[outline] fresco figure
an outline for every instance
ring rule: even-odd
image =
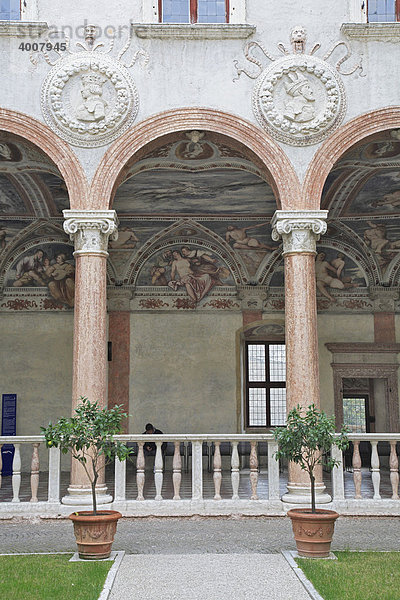
[[[6,241],[7,231],[4,227],[0,226],[0,249],[4,249],[6,246]]]
[[[35,284],[33,285],[46,286],[46,284],[43,278],[43,266],[44,252],[42,249],[38,249],[34,254],[26,256],[19,260],[16,266],[16,272],[15,279],[13,283],[13,287],[20,287]]]
[[[363,235],[365,243],[370,247],[372,251],[378,254],[381,254],[383,249],[390,243],[386,236],[386,224],[375,224],[368,220],[367,222],[370,228],[365,230]]]
[[[114,241],[110,241],[109,246],[114,249],[131,248],[135,248],[139,240],[133,230],[129,227],[122,227],[118,233],[118,239]]]
[[[159,259],[157,264],[152,267],[150,272],[151,278],[151,284],[159,286],[168,286],[167,272],[167,268],[171,266],[173,261],[172,251],[168,249],[169,250],[164,251],[161,259]]]
[[[389,206],[393,208],[400,206],[400,190],[395,190],[395,191],[384,195],[382,199],[372,202],[371,205],[375,208],[379,206]]]
[[[247,236],[247,230],[254,229],[266,226],[269,223],[261,223],[261,224],[240,228],[232,225],[228,226],[225,236],[226,241],[229,243],[233,240],[233,248],[240,249],[262,249],[275,250],[276,246],[272,247],[260,242],[256,238]]]
[[[50,279],[48,282],[48,288],[51,295],[55,300],[64,304],[72,308],[74,306],[75,278],[75,267],[66,261],[66,256],[63,252],[56,255],[56,261],[54,265],[46,267],[45,273]]]
[[[343,278],[345,262],[344,259],[344,254],[338,253],[337,257],[330,262],[327,261],[325,252],[319,252],[316,257],[315,267],[316,285],[321,294],[333,302],[337,302],[337,299],[331,296],[326,288],[339,289],[346,289],[358,287],[359,283],[353,283],[350,277]]]
[[[168,286],[175,291],[180,287],[184,286],[189,296],[196,305],[201,299],[205,297],[215,284],[216,280],[211,277],[210,274],[206,273],[195,275],[191,267],[191,263],[189,259],[182,256],[180,252],[176,250],[172,251],[173,260],[171,270],[171,279],[168,284]]]

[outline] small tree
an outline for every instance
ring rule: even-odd
[[[114,435],[121,433],[122,429],[121,421],[128,416],[123,411],[123,407],[117,405],[112,408],[100,408],[97,402],[91,402],[85,397],[81,397],[73,418],[61,418],[56,424],[49,423],[48,428],[40,427],[45,438],[47,447],[59,447],[63,454],[71,453],[73,458],[81,463],[91,484],[93,507],[93,514],[97,515],[96,490],[96,485],[101,471],[117,457],[121,461],[126,459],[130,453],[130,449],[121,442],[112,440]]]
[[[288,413],[286,428],[274,429],[274,436],[280,446],[275,455],[276,459],[284,458],[297,464],[309,474],[311,485],[311,512],[316,513],[315,502],[315,477],[314,470],[317,465],[322,465],[331,469],[339,464],[337,460],[333,459],[330,454],[331,446],[335,445],[342,450],[348,447],[347,431],[344,427],[339,435],[335,437],[335,418],[327,416],[324,412],[318,410],[313,403],[304,410],[299,404]]]

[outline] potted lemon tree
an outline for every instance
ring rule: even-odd
[[[91,402],[85,397],[81,397],[74,414],[71,418],[62,418],[55,424],[50,423],[46,428],[42,427],[42,432],[45,438],[47,447],[59,447],[63,454],[70,452],[73,458],[81,464],[87,476],[92,491],[92,510],[75,512],[68,517],[74,522],[74,530],[80,558],[91,559],[103,559],[109,557],[118,520],[122,515],[118,511],[98,510],[96,498],[96,487],[101,471],[117,457],[121,461],[126,459],[130,453],[130,449],[122,443],[113,439],[114,435],[121,433],[122,429],[122,420],[128,416],[118,404],[112,408],[101,408],[97,402]]]
[[[331,542],[334,530],[334,524],[339,515],[336,511],[316,509],[315,478],[315,470],[318,465],[331,469],[339,464],[330,454],[332,444],[343,450],[348,447],[347,431],[344,427],[339,435],[335,435],[335,419],[318,410],[313,403],[305,408],[298,405],[289,412],[286,427],[273,430],[274,436],[278,443],[278,450],[275,455],[277,460],[283,458],[297,464],[309,474],[311,493],[311,508],[298,508],[289,510],[288,515],[291,519],[298,552],[300,556],[317,557],[324,557],[329,556]]]

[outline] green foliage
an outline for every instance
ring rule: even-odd
[[[114,440],[113,436],[122,432],[122,420],[129,415],[123,412],[123,407],[117,405],[112,408],[100,408],[98,402],[91,402],[85,397],[81,397],[73,418],[62,418],[55,424],[50,423],[46,428],[42,427],[42,432],[45,438],[47,447],[59,447],[63,454],[71,453],[73,458],[82,464],[92,487],[93,510],[96,515],[96,506],[95,487],[100,471],[117,457],[121,461],[125,460],[130,453],[130,449],[123,443]]]
[[[311,481],[312,503],[312,511],[315,512],[315,491],[314,487],[315,477],[314,473],[316,465],[324,465],[330,470],[339,463],[331,457],[330,451],[333,444],[343,450],[348,446],[347,431],[344,427],[339,435],[335,437],[335,419],[320,411],[312,404],[305,409],[299,405],[290,411],[287,418],[287,427],[273,430],[274,436],[278,443],[279,448],[275,455],[276,460],[284,458],[297,464],[308,473]]]

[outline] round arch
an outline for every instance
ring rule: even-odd
[[[359,141],[375,133],[400,126],[400,107],[386,107],[360,115],[344,125],[323,143],[316,153],[308,168],[302,188],[301,199],[301,208],[313,210],[319,209],[324,184],[333,166],[343,154]]]
[[[28,141],[34,144],[48,156],[58,168],[67,188],[70,201],[70,208],[75,209],[85,209],[88,196],[88,183],[82,166],[74,152],[70,149],[69,145],[57,136],[49,127],[27,114],[0,107],[0,130],[15,134]]]
[[[251,123],[235,115],[215,110],[203,108],[185,108],[163,112],[149,118],[135,126],[118,139],[108,150],[103,157],[94,176],[90,192],[90,207],[94,209],[109,209],[118,183],[118,177],[125,164],[137,151],[150,142],[166,134],[193,129],[207,130],[228,136],[244,144],[258,156],[272,175],[282,209],[295,209],[299,200],[298,195],[300,184],[292,165],[284,152],[267,134]]]

